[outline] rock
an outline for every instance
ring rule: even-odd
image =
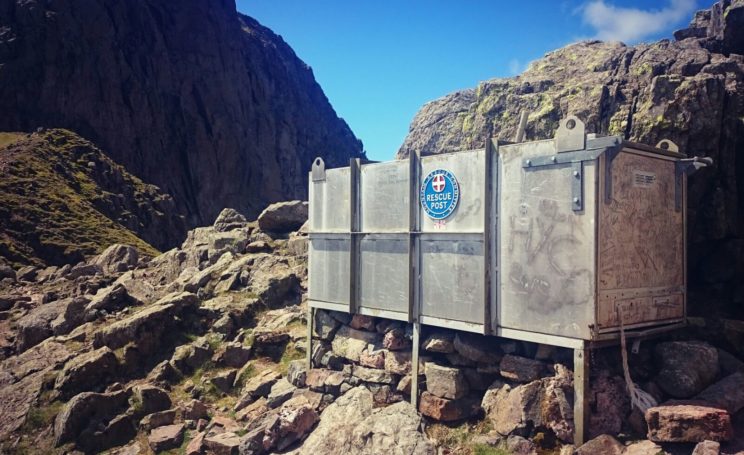
[[[210,383],[223,393],[229,393],[233,386],[236,377],[237,371],[236,369],[232,369],[226,371],[220,372],[211,378],[210,379]]]
[[[385,355],[386,351],[381,349],[376,349],[368,347],[360,355],[359,360],[359,364],[366,367],[380,369],[384,369],[385,365]]]
[[[364,366],[353,366],[352,371],[352,375],[363,381],[367,382],[391,385],[397,383],[397,377],[394,375],[384,370],[362,367]]]
[[[107,383],[107,380],[112,377],[117,373],[118,361],[112,350],[106,347],[83,354],[67,362],[65,366],[58,376],[55,382],[55,389],[59,391],[63,401],[81,392],[94,390],[95,388]]]
[[[394,374],[403,375],[411,373],[412,361],[412,356],[410,352],[404,351],[386,351],[385,356],[385,362],[384,369]],[[425,363],[431,359],[425,356],[419,356],[419,372],[423,373],[425,369]]]
[[[194,294],[185,292],[169,294],[154,304],[126,318],[99,329],[94,335],[94,347],[107,346],[112,349],[116,349],[122,347],[128,343],[155,334],[167,333],[167,328],[174,326],[175,316],[179,314],[186,308],[195,307],[198,303],[198,297]]]
[[[224,208],[219,214],[213,224],[214,230],[218,232],[227,232],[236,229],[242,228],[246,226],[248,222],[244,215],[231,208]]]
[[[103,273],[107,275],[122,273],[136,267],[139,262],[139,252],[135,247],[127,245],[118,244],[114,244],[105,249],[103,252],[93,259],[93,264],[99,266]]]
[[[148,375],[146,379],[150,382],[165,383],[174,383],[179,381],[184,376],[167,360],[161,362],[154,367]]]
[[[376,321],[374,317],[358,314],[353,314],[349,326],[353,329],[371,331],[376,331]]]
[[[114,417],[126,408],[128,395],[125,391],[100,394],[102,393],[85,392],[77,395],[67,402],[55,418],[54,429],[54,446],[59,446],[70,441],[83,442],[90,448],[94,447],[99,450],[110,447],[108,443],[115,442],[120,438],[112,438],[116,441],[106,441],[101,437],[99,428]],[[97,431],[99,435],[96,439],[92,438]]]
[[[202,455],[204,448],[204,439],[206,435],[203,431],[200,432],[190,440],[186,448],[185,455]]]
[[[238,448],[240,444],[240,437],[236,434],[232,432],[226,432],[214,435],[208,435],[204,438],[203,445],[209,452],[218,455],[238,455]]]
[[[537,455],[536,445],[531,441],[522,437],[515,435],[511,435],[507,437],[505,447],[509,454],[516,455]]]
[[[275,408],[291,398],[297,388],[290,383],[290,382],[283,378],[277,381],[271,388],[270,392],[266,398],[268,408]]]
[[[383,347],[392,351],[408,349],[412,348],[411,347],[411,341],[405,336],[405,332],[400,329],[394,329],[385,333],[383,340]]]
[[[306,379],[306,383],[307,387],[314,391],[319,392],[325,392],[325,383],[328,378],[333,374],[333,370],[323,369],[311,369],[307,372]]]
[[[182,414],[182,418],[192,420],[204,419],[208,419],[208,411],[206,405],[200,401],[195,399],[192,399],[181,406]]]
[[[309,405],[305,404],[297,406],[286,406],[281,409],[275,422],[266,428],[264,439],[264,448],[267,445],[274,448],[278,451],[283,451],[306,435],[319,420],[318,413]]]
[[[324,410],[317,428],[310,434],[296,453],[300,454],[351,453],[359,455],[375,455],[383,453],[397,453],[415,455],[436,455],[436,448],[420,430],[421,418],[413,407],[408,403],[401,402],[382,408],[374,409],[373,394],[363,387],[356,387],[347,392]]]
[[[71,303],[72,299],[64,299],[36,307],[17,321],[18,333],[17,344],[18,350],[22,352],[31,347],[36,345],[53,335],[51,324],[56,318],[65,312],[65,308]]]
[[[246,421],[250,422],[254,421],[261,416],[268,413],[270,410],[266,403],[266,398],[260,398],[259,399],[246,406],[236,413],[236,420],[241,421]]]
[[[67,278],[73,280],[82,277],[91,276],[102,273],[101,267],[95,264],[88,264],[81,262],[71,268],[67,274]]]
[[[0,264],[0,280],[7,278],[14,282],[18,279],[16,271],[11,267],[5,264]],[[29,278],[29,273],[24,273],[24,277]],[[31,281],[26,279],[22,281]],[[35,272],[32,274],[35,275]]]
[[[142,418],[140,422],[140,428],[146,431],[163,426],[173,424],[175,420],[176,414],[176,409],[169,409],[171,410],[162,411],[149,414]]]
[[[588,441],[576,449],[575,455],[621,455],[624,450],[624,446],[611,435],[604,434]]]
[[[108,313],[116,312],[126,307],[139,305],[142,303],[130,296],[125,286],[116,282],[112,286],[99,290],[90,302],[85,306],[85,321],[93,321],[99,317],[100,312],[104,311]]]
[[[167,450],[173,449],[178,447],[183,443],[185,429],[184,428],[184,424],[175,424],[173,425],[168,425],[156,428],[152,430],[148,437],[148,443],[151,449],[156,453]]]
[[[287,376],[288,381],[293,385],[297,387],[305,387],[305,385],[307,374],[307,365],[305,360],[295,360],[290,362],[288,367]]]
[[[484,336],[462,332],[458,332],[454,339],[453,345],[455,350],[464,357],[472,361],[490,364],[496,364],[501,360],[500,349],[498,346],[491,342]]]
[[[428,336],[422,345],[423,349],[430,352],[443,353],[451,353],[455,352],[454,343],[454,334],[450,332],[435,332]]]
[[[716,407],[720,407],[727,410],[730,415],[736,414],[740,409],[744,408],[744,372],[737,372],[726,377],[703,390],[695,399],[703,401]]]
[[[513,387],[498,380],[485,392],[481,405],[494,428],[499,434],[506,435],[532,427],[542,426],[550,429],[561,440],[569,443],[573,441],[573,410],[569,398],[572,392],[573,384],[571,372],[564,367],[556,364],[556,375]]]
[[[170,409],[172,405],[170,397],[164,390],[149,384],[135,385],[132,389],[132,401],[134,410],[136,415],[141,416]]]
[[[744,363],[736,357],[730,353],[726,351],[719,348],[717,349],[720,369],[721,374],[727,376],[734,373],[739,372],[744,372]]]
[[[648,439],[657,442],[701,442],[705,440],[720,441],[726,441],[732,438],[733,434],[730,417],[726,411],[720,409],[695,405],[664,405],[651,408],[644,414],[648,425]]]
[[[535,360],[508,354],[503,357],[500,363],[500,373],[504,378],[520,382],[530,382],[538,379],[542,376],[546,369],[543,363]]]
[[[269,394],[274,384],[282,377],[280,373],[266,369],[249,380],[244,386],[241,392],[241,397],[234,408],[236,412],[240,410],[260,397],[264,397]]]
[[[333,352],[338,355],[354,362],[358,362],[361,354],[365,350],[369,344],[376,344],[380,342],[381,334],[365,331],[357,330],[347,326],[342,326],[337,332],[332,342]]]
[[[258,217],[258,225],[261,230],[265,232],[280,233],[286,233],[298,230],[307,220],[308,216],[308,206],[307,202],[299,201],[288,201],[269,205]]]
[[[622,377],[609,375],[602,372],[590,382],[591,391],[589,397],[592,409],[601,409],[602,412],[592,412],[589,419],[589,438],[603,434],[616,434],[620,433],[625,422],[634,420],[628,418],[628,412],[630,408],[630,403],[625,382]],[[639,424],[643,429],[643,434],[645,434],[645,419],[639,419],[644,421]]]
[[[339,321],[329,315],[327,311],[318,308],[315,312],[313,327],[313,336],[320,339],[329,341],[333,339],[333,337],[341,324]]]
[[[720,443],[717,441],[713,441],[707,440],[698,443],[693,450],[692,455],[720,455]]]
[[[245,248],[245,253],[253,253],[266,252],[271,251],[271,247],[266,241],[259,240],[248,243]]]
[[[662,447],[652,441],[646,440],[635,442],[625,447],[623,455],[670,455]]]
[[[171,358],[171,362],[177,369],[183,373],[189,373],[195,371],[211,358],[213,352],[211,347],[205,338],[200,338],[191,343],[178,347]]]
[[[464,374],[460,369],[442,366],[436,364],[432,362],[425,363],[425,373],[426,377],[427,391],[438,397],[450,399],[458,399],[467,395],[469,391],[468,384]]]
[[[655,381],[666,393],[676,398],[690,398],[701,392],[704,388],[711,384],[718,374],[718,352],[714,347],[702,342],[696,342],[674,341],[661,343],[656,346],[655,351],[656,361],[660,368]]]
[[[450,422],[460,420],[474,416],[478,412],[479,408],[477,400],[470,398],[465,398],[452,400],[439,397],[427,391],[420,396],[419,410],[422,414],[439,421]]]
[[[252,352],[251,348],[246,346],[239,342],[229,342],[223,344],[218,351],[214,354],[213,359],[216,363],[227,367],[238,368],[242,368],[250,359]]]

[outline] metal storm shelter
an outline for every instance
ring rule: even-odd
[[[510,144],[493,139],[482,149],[427,156],[412,155],[407,160],[373,163],[352,160],[349,167],[326,170],[322,159],[315,159],[310,177],[309,307],[375,316],[414,323],[414,338],[422,324],[574,348],[577,401],[584,401],[580,384],[585,381],[586,349],[592,343],[616,339],[621,327],[635,333],[679,327],[686,319],[686,179],[689,172],[710,163],[707,159],[686,158],[666,139],[654,147],[626,141],[617,136],[602,137],[586,136],[582,121],[572,116],[561,121],[554,139]],[[585,418],[580,408],[577,420]]]

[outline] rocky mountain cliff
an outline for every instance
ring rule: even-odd
[[[493,135],[508,140],[513,139],[522,110],[529,113],[525,140],[551,139],[561,118],[572,113],[585,121],[588,132],[603,135],[622,135],[627,139],[653,145],[663,138],[672,139],[684,153],[713,157],[715,166],[692,177],[689,182],[689,277],[693,300],[701,304],[691,308],[693,313],[704,307],[702,300],[736,318],[744,318],[744,286],[739,278],[744,271],[744,72],[744,1],[722,0],[710,9],[698,12],[688,28],[675,32],[675,39],[633,46],[595,41],[580,42],[549,53],[531,64],[524,73],[513,78],[484,81],[477,88],[456,92],[424,105],[412,121],[409,133],[397,154],[401,159],[417,151],[424,154],[449,152],[482,146],[486,137]]]
[[[7,262],[16,266],[32,264],[60,265],[74,264],[100,252],[113,243],[124,243],[135,246],[146,256],[158,255],[157,249],[167,249],[173,237],[184,237],[186,232],[185,222],[177,212],[173,199],[155,186],[146,184],[115,163],[93,144],[66,130],[50,130],[29,134],[0,134],[0,264]]]
[[[308,67],[281,38],[249,17],[237,13],[234,0],[188,0],[176,2],[165,0],[89,0],[70,2],[13,0],[0,3],[0,131],[34,131],[38,126],[68,128],[97,144],[131,173],[171,194],[190,226],[207,224],[227,205],[253,217],[271,201],[306,197],[306,174],[314,157],[321,155],[329,165],[340,165],[362,153],[362,146],[342,119],[338,118]],[[183,239],[173,237],[171,246]]]

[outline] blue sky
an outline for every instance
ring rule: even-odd
[[[339,116],[345,119],[355,133],[363,142],[369,158],[376,160],[391,160],[405,137],[412,117],[423,104],[458,89],[475,87],[479,81],[518,74],[531,61],[554,49],[582,39],[595,38],[633,43],[671,37],[672,31],[687,25],[695,10],[710,6],[714,0],[672,0],[638,1],[611,0],[565,1],[525,0],[518,2],[475,0],[388,0],[366,1],[338,0],[237,0],[238,10],[256,19],[284,38],[302,60],[313,68],[314,74]]]

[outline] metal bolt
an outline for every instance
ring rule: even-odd
[[[574,203],[577,204],[579,203],[580,199],[578,197],[574,197],[573,200]]]
[[[553,162],[557,162],[557,158],[556,156],[552,156],[551,159]]]
[[[531,159],[530,161],[529,159],[525,161],[525,164],[528,166],[532,165],[531,164]]]
[[[577,177],[579,176],[579,172],[575,170],[574,169],[573,174],[576,178]]]

